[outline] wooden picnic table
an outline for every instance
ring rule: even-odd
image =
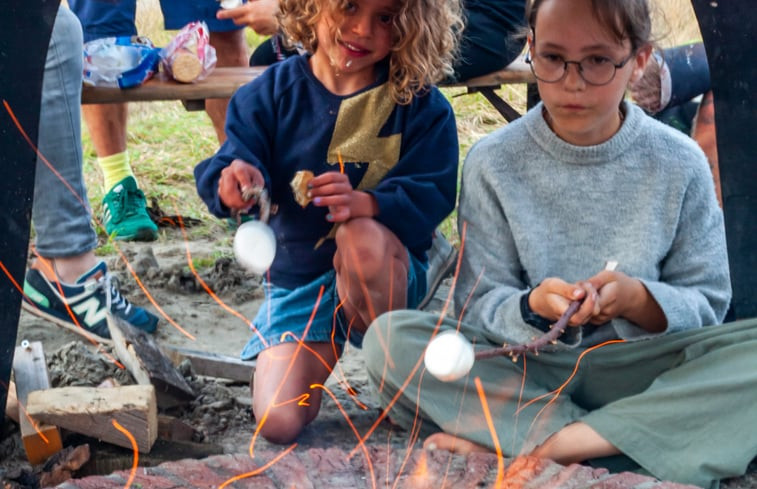
[[[249,82],[261,74],[267,67],[220,67],[215,69],[204,79],[194,83],[179,83],[161,74],[136,87],[124,89],[84,85],[82,93],[82,104],[96,104],[150,101],[181,100],[187,110],[203,110],[205,99],[228,98],[241,86]],[[521,115],[494,92],[503,84],[534,83],[534,78],[527,65],[522,62],[516,62],[505,69],[459,83],[444,83],[439,85],[446,87],[466,87],[469,93],[479,92],[510,122]]]

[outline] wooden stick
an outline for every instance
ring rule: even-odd
[[[576,300],[571,302],[567,308],[558,320],[546,334],[530,343],[523,345],[516,345],[506,346],[480,351],[475,354],[475,359],[482,359],[507,355],[514,358],[521,354],[528,352],[537,353],[539,349],[550,343],[554,343],[564,331],[571,316],[577,312],[583,300]],[[608,260],[605,265],[604,270],[609,271],[613,271],[617,268],[618,262],[614,260]]]
[[[475,353],[475,360],[507,355],[515,357],[521,354],[528,352],[537,353],[539,349],[557,340],[564,331],[570,318],[580,307],[582,301],[575,300],[571,302],[563,314],[547,333],[530,343],[522,345],[511,345],[479,351]]]

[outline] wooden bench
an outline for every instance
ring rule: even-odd
[[[213,70],[209,76],[203,80],[195,83],[179,83],[162,76],[157,76],[137,87],[126,89],[84,86],[82,93],[82,104],[96,104],[149,101],[181,100],[187,110],[203,110],[205,99],[228,98],[241,86],[257,77],[264,71],[266,67],[221,67]],[[439,86],[450,87],[466,87],[469,93],[480,92],[503,116],[509,122],[521,115],[496,93],[496,89],[505,84],[531,83],[535,81],[527,65],[520,61],[516,61],[505,69],[459,83],[443,84]]]

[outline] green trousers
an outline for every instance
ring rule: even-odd
[[[567,424],[578,421],[586,423],[638,465],[659,479],[716,488],[719,479],[742,475],[757,452],[757,318],[681,332],[642,341],[609,344],[588,351],[584,349],[542,353],[519,358],[499,357],[476,361],[470,375],[454,382],[441,382],[426,372],[423,366],[424,349],[436,331],[458,328],[458,322],[446,318],[441,324],[437,315],[416,311],[396,311],[382,316],[369,328],[363,347],[370,380],[378,391],[383,408],[388,406],[391,419],[409,429],[423,421],[425,432],[441,430],[488,447],[499,446],[506,456],[524,455]],[[462,323],[459,330],[480,348],[496,346],[487,343],[478,330]],[[486,421],[491,418],[493,430]]]

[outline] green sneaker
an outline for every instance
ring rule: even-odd
[[[105,196],[103,200],[103,222],[108,235],[113,235],[116,240],[139,241],[151,241],[157,238],[157,226],[150,218],[146,209],[146,201],[143,192],[138,188],[134,177],[129,176],[117,183]]]

